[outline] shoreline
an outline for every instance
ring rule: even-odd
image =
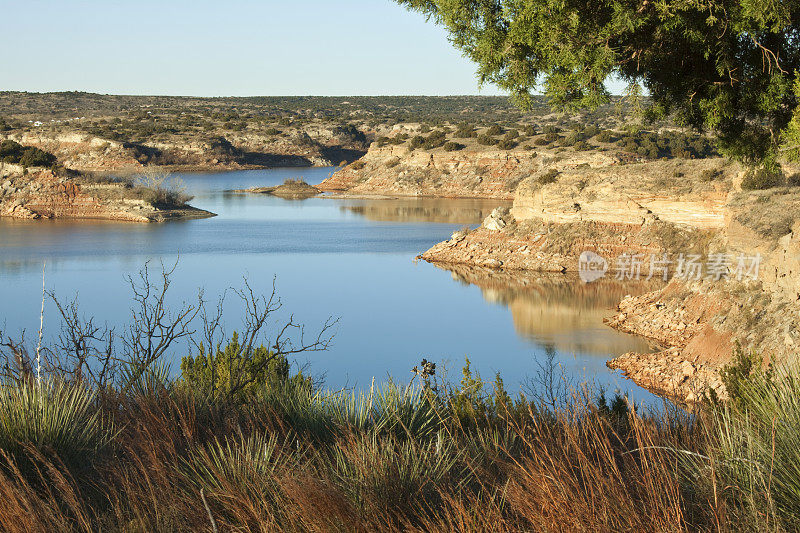
[[[709,353],[704,345],[700,353],[691,354],[685,349],[691,342],[708,344],[701,337],[705,335],[719,342],[721,353],[732,347],[730,339],[705,330],[709,325],[708,317],[700,317],[690,326],[684,323],[677,309],[667,309],[659,302],[665,291],[677,290],[670,282],[636,296],[624,295],[608,309],[603,323],[612,329],[639,337],[656,345],[657,349],[651,353],[626,352],[606,360],[606,366],[613,370],[619,370],[628,379],[653,393],[683,404],[690,404],[701,400],[709,389],[713,389],[719,398],[728,397],[718,373],[725,359],[720,353]],[[439,243],[416,257],[439,267],[483,268],[512,276],[523,277],[529,273],[558,273],[575,275],[578,271],[578,257],[572,253],[552,254],[542,250],[543,239],[536,239],[533,244],[482,228],[466,233],[457,231],[450,240]],[[659,321],[657,317],[650,317],[654,309],[660,315],[669,315],[668,320]],[[582,283],[576,276],[576,283]]]

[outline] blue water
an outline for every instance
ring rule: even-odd
[[[149,260],[151,267],[178,262],[170,291],[172,304],[195,301],[198,287],[212,303],[229,287],[240,288],[245,276],[256,290],[269,293],[274,279],[284,305],[272,325],[292,314],[311,334],[329,317],[339,317],[334,343],[328,351],[303,355],[295,361],[331,387],[368,387],[372,378],[408,381],[411,369],[423,357],[437,362],[442,376],[457,382],[465,356],[485,379],[500,371],[510,391],[520,389],[536,372],[550,345],[566,376],[576,381],[593,380],[613,390],[619,388],[638,400],[653,401],[652,395],[604,367],[607,359],[624,352],[649,349],[642,340],[613,331],[601,322],[620,294],[603,294],[601,285],[589,300],[576,280],[555,277],[543,285],[520,287],[499,278],[473,284],[459,276],[413,258],[466,224],[477,225],[499,201],[402,199],[366,200],[316,198],[298,201],[260,195],[226,192],[231,189],[277,184],[290,177],[300,177],[318,184],[332,169],[273,169],[222,173],[188,174],[182,176],[196,206],[219,214],[209,219],[143,224],[85,221],[0,221],[0,326],[10,334],[26,329],[31,339],[38,328],[41,301],[42,263],[46,263],[46,285],[65,300],[77,295],[83,313],[114,326],[125,324],[130,313],[130,291],[124,276],[136,273]],[[228,294],[225,323],[229,331],[236,329],[242,316],[240,303]],[[54,309],[48,305],[45,316],[45,339],[58,333]],[[187,349],[182,345],[172,353],[174,371]]]

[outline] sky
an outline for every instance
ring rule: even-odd
[[[107,0],[0,0],[3,28],[0,35],[0,89],[40,92],[74,90],[113,94],[138,94],[219,96],[288,95],[422,95],[503,94],[491,85],[479,90],[474,65],[451,46],[444,30],[389,0],[292,0],[280,1],[134,0],[122,2]]]

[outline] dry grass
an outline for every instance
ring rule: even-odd
[[[131,397],[105,396],[96,407],[121,430],[114,440],[113,453],[88,456],[86,466],[77,472],[30,446],[37,468],[23,474],[12,457],[4,454],[0,471],[0,523],[6,531],[89,531],[93,530],[158,531],[211,531],[211,523],[202,503],[201,489],[219,531],[587,531],[683,531],[735,529],[725,521],[725,502],[713,499],[713,479],[692,478],[694,470],[673,449],[702,454],[709,442],[704,430],[687,416],[623,414],[579,399],[554,412],[523,401],[495,405],[489,398],[467,410],[454,408],[458,397],[438,395],[430,415],[435,431],[423,430],[398,410],[406,424],[360,425],[340,417],[320,425],[311,420],[312,410],[290,413],[285,405],[260,395],[243,404],[212,403],[188,391],[177,388],[159,395]],[[298,425],[298,416],[308,419]]]

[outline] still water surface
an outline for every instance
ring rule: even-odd
[[[644,340],[613,331],[601,322],[621,297],[637,289],[608,282],[585,285],[572,278],[548,275],[512,275],[462,267],[451,271],[412,259],[465,224],[477,225],[499,201],[432,199],[347,200],[318,198],[291,201],[269,196],[231,193],[226,190],[283,183],[287,177],[301,177],[318,184],[332,169],[279,169],[185,175],[183,180],[195,198],[191,204],[218,214],[216,218],[149,225],[92,221],[15,221],[0,219],[0,323],[10,332],[38,330],[42,265],[46,260],[46,285],[65,299],[77,295],[83,312],[115,325],[127,323],[130,293],[123,276],[136,273],[148,260],[170,264],[179,260],[171,292],[175,303],[193,300],[199,287],[212,302],[229,287],[241,287],[245,275],[256,289],[269,293],[274,278],[284,305],[280,319],[291,313],[312,332],[330,316],[341,318],[332,349],[297,360],[330,387],[368,387],[372,378],[408,381],[411,368],[423,357],[437,362],[448,378],[457,381],[466,355],[485,379],[500,371],[509,390],[517,390],[533,376],[549,348],[568,376],[577,380],[593,380],[613,390],[619,388],[639,400],[653,401],[652,395],[604,367],[607,359],[624,352],[649,350]],[[226,316],[228,330],[234,330],[242,317],[236,299],[227,299]],[[53,309],[46,310],[45,335],[57,333]],[[176,372],[181,353],[174,353]]]

